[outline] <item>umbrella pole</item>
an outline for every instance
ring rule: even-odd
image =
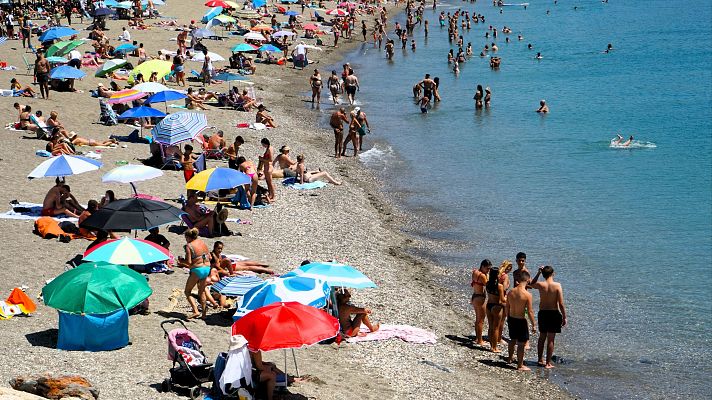
[[[287,351],[288,350],[284,349],[284,356],[285,368],[284,372],[285,374],[285,387],[289,386],[288,385],[288,381],[287,364]]]
[[[133,190],[135,195],[139,194],[137,192],[137,190],[135,184],[132,182],[130,182],[130,184]]]
[[[300,374],[299,374],[297,362],[296,357],[294,350],[295,349],[291,349],[292,354],[295,368],[296,376],[298,378],[300,378]]]

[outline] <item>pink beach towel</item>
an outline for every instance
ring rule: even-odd
[[[382,324],[378,331],[371,333],[365,325],[362,325],[360,331],[367,335],[348,338],[345,340],[350,343],[371,341],[384,340],[392,338],[398,338],[409,343],[424,344],[436,344],[437,336],[433,333],[420,328],[404,325],[392,325]]]

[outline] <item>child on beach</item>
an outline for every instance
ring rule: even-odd
[[[345,289],[338,291],[336,296],[337,298],[338,314],[342,332],[349,337],[353,337],[358,336],[362,322],[371,332],[375,332],[380,328],[380,324],[372,324],[369,317],[371,313],[371,309],[357,307],[350,304],[349,302],[351,295],[349,291]],[[355,314],[355,318],[351,319],[351,314]]]
[[[550,369],[555,367],[550,362],[553,355],[555,338],[556,334],[561,332],[561,328],[566,325],[566,315],[561,284],[553,280],[554,270],[551,266],[541,266],[532,281],[530,287],[538,289],[540,294],[540,300],[538,317],[540,334],[537,347],[538,357],[538,365]],[[547,348],[546,357],[546,362],[544,362],[543,354],[545,343]],[[544,278],[545,282],[536,282],[541,274]]]
[[[524,365],[524,358],[525,346],[529,339],[529,330],[525,316],[527,314],[532,323],[532,333],[536,333],[536,327],[533,314],[532,301],[532,295],[528,293],[526,287],[530,280],[530,276],[527,271],[523,271],[518,276],[519,281],[515,281],[515,288],[508,294],[505,310],[510,339],[508,347],[508,354],[507,363],[513,362],[514,349],[516,344],[517,352],[517,370],[522,371],[529,371],[530,369]]]

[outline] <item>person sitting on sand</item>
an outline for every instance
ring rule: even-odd
[[[246,89],[243,89],[242,93],[238,96],[237,101],[241,104],[241,108],[245,111],[247,112],[251,111],[252,107],[254,107],[256,103],[256,100],[250,97]]]
[[[207,143],[208,149],[222,153],[223,153],[227,150],[226,143],[224,139],[224,133],[222,130],[218,130],[215,134],[211,135]]]
[[[211,235],[214,231],[215,227],[215,211],[205,208],[198,204],[198,200],[195,194],[189,195],[186,203],[183,209],[187,214],[194,227],[198,229],[207,226]]]
[[[110,98],[114,93],[114,91],[110,90],[105,87],[103,83],[99,83],[97,87],[97,92],[99,97],[102,98]]]
[[[35,93],[33,88],[29,86],[24,86],[20,84],[16,78],[12,78],[11,81],[10,90],[12,90],[14,95],[18,96],[27,97],[35,97]]]
[[[62,136],[55,132],[59,128],[55,128],[54,132],[51,136],[50,142],[47,143],[46,147],[46,151],[50,152],[52,156],[56,156],[66,154],[68,155],[75,154],[75,151],[68,145],[66,140],[62,138]]]
[[[274,118],[267,114],[268,109],[267,111],[266,107],[262,104],[258,105],[258,110],[256,114],[256,121],[257,123],[261,123],[267,126],[268,127],[275,128],[276,124],[274,122]]]
[[[283,178],[296,177],[296,168],[297,162],[293,160],[289,157],[289,153],[291,149],[287,145],[280,147],[280,154],[275,158],[273,162],[273,166],[275,167],[279,166],[279,168],[272,168],[272,177],[279,179]]]
[[[207,110],[203,103],[203,101],[198,95],[194,94],[194,91],[192,87],[189,87],[186,94],[187,96],[185,100],[185,104],[187,109],[194,109]]]
[[[350,338],[359,335],[361,324],[364,324],[372,332],[376,332],[380,328],[380,324],[372,324],[370,320],[370,315],[372,312],[370,309],[357,307],[349,303],[351,296],[350,292],[346,289],[340,289],[336,295],[340,326],[343,333]],[[351,317],[352,314],[356,315],[352,320]]]
[[[206,281],[210,274],[209,257],[209,250],[207,246],[199,237],[198,229],[194,228],[185,231],[184,236],[186,241],[185,250],[185,257],[178,257],[178,266],[190,269],[189,277],[186,282],[184,293],[192,309],[192,314],[186,318],[190,319],[199,317],[203,320],[206,316],[207,309],[206,304],[206,295],[205,290],[207,286]],[[202,312],[199,312],[196,302],[192,295],[192,290],[197,285],[198,287],[198,294]]]
[[[531,329],[533,334],[536,334],[536,322],[533,315],[532,296],[526,288],[530,281],[530,276],[527,271],[523,271],[518,276],[519,281],[515,281],[515,288],[509,293],[505,309],[510,339],[508,346],[508,355],[507,362],[512,363],[513,359],[515,344],[517,349],[517,370],[522,371],[529,371],[530,369],[524,365],[524,359],[525,347],[529,339],[529,329],[525,315],[526,313],[532,323]]]
[[[66,189],[63,181],[56,177],[55,184],[48,192],[44,198],[41,215],[44,216],[55,216],[63,214],[72,217],[78,218],[80,216],[73,211],[66,208],[63,198],[67,190]]]
[[[165,236],[161,234],[158,227],[153,228],[149,229],[149,234],[143,240],[149,241],[158,245],[169,251],[170,246],[170,242]]]
[[[31,122],[30,118],[31,112],[32,114],[32,109],[30,105],[25,105],[23,110],[20,114],[19,120],[20,124],[20,129],[27,130],[35,132],[39,129],[37,125]]]
[[[80,234],[85,237],[95,237],[98,231],[81,227],[82,223],[95,212],[98,210],[98,202],[95,200],[89,200],[87,207],[79,216],[77,224],[80,228],[79,229]]]
[[[277,375],[284,373],[277,368],[275,364],[267,362],[263,362],[261,351],[256,352],[250,352],[251,359],[253,367],[259,375],[259,381],[260,385],[264,385],[267,400],[272,400],[274,396],[274,390],[276,385]]]
[[[342,182],[336,180],[328,173],[323,171],[313,172],[309,172],[305,166],[305,158],[304,154],[300,154],[297,158],[296,175],[296,181],[301,184],[314,182],[320,180],[324,180],[330,183],[341,186]]]
[[[547,103],[546,105],[546,101],[542,99],[541,101],[540,99],[540,107],[535,111],[538,113],[545,113],[543,114],[549,113],[549,109]]]

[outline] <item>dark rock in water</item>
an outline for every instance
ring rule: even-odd
[[[30,393],[50,399],[75,398],[90,400],[98,399],[99,395],[99,390],[92,385],[88,380],[80,376],[75,375],[55,376],[44,374],[46,375],[29,376],[21,376],[11,379],[9,383],[13,389]]]
[[[639,360],[639,363],[644,364],[653,365],[658,363],[656,361],[644,358],[643,358]]]
[[[553,355],[552,358],[552,362],[559,364],[571,364],[572,362],[572,360],[566,359],[563,358],[555,355]]]

